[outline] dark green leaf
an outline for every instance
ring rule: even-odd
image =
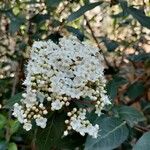
[[[102,40],[102,43],[103,41],[106,47],[109,52],[113,52],[119,45],[118,42],[117,42],[113,40],[108,39],[110,38],[104,37],[99,38]]]
[[[55,19],[53,19],[52,22],[52,26],[56,28],[57,27],[61,25],[62,23],[59,21]]]
[[[83,145],[85,142],[85,137],[80,135],[81,134],[75,133],[71,134],[70,134],[62,139],[60,143],[61,149],[73,150],[78,147],[83,147]]]
[[[119,0],[119,2],[124,12],[125,13],[129,13],[127,12],[128,4],[125,0],[124,0]]]
[[[70,26],[66,26],[66,29],[70,32],[71,32],[81,41],[83,41],[84,37],[84,35],[80,30]]]
[[[50,8],[57,7],[62,0],[46,0],[46,5]]]
[[[50,16],[46,14],[42,15],[44,14],[39,14],[35,15],[33,18],[32,16],[31,22],[37,23],[37,24],[45,21],[50,18]]]
[[[14,96],[8,100],[5,104],[4,108],[12,108],[14,104],[20,102],[20,101],[22,97],[22,93],[23,92],[19,93]]]
[[[136,62],[143,61],[150,60],[150,53],[140,53],[142,54],[134,55],[129,55],[128,58],[132,61]]]
[[[1,92],[3,90],[5,90],[9,85],[10,87],[11,81],[12,83],[11,78],[3,78],[5,79],[0,79],[0,88]]]
[[[107,87],[107,92],[110,97],[112,100],[116,97],[119,86],[123,85],[123,84],[127,83],[127,80],[122,77],[116,76],[112,79],[112,80],[108,82]]]
[[[117,106],[119,107],[115,107],[114,110],[118,113],[116,114],[120,116],[118,117],[120,117],[124,120],[126,120],[128,124],[132,127],[139,122],[144,121],[145,121],[145,119],[144,115],[133,107],[125,106]]]
[[[131,7],[130,8],[129,6],[128,11],[136,20],[137,18],[137,20],[141,25],[145,27],[150,28],[150,17],[146,16],[143,10],[141,10]]]
[[[89,136],[87,138],[85,145],[85,150],[111,150],[115,148],[116,148],[127,139],[129,133],[128,129],[125,124],[125,122],[123,122],[116,118],[112,117],[107,117],[102,119],[98,118],[95,123],[99,124],[100,126],[99,137],[96,139],[94,139]]]
[[[47,127],[44,129],[38,129],[36,137],[37,137],[36,141],[38,149],[39,150],[44,150],[57,149],[58,146],[59,148],[59,143],[61,142],[64,129],[64,121],[65,119],[63,114],[54,114],[48,121]]]
[[[19,30],[21,25],[25,23],[25,18],[24,18],[21,16],[15,16],[12,11],[8,11],[6,14],[9,18],[11,22],[10,21],[9,27],[9,31],[12,35],[13,34]]]
[[[147,114],[148,113],[150,113],[150,103],[146,101],[146,102],[143,106],[143,112]]]
[[[128,5],[126,1],[124,1],[120,0],[120,4],[125,14],[126,13],[132,15],[141,25],[145,27],[150,28],[150,17],[146,16],[144,12],[144,10],[134,8],[133,6],[128,7]]]
[[[133,150],[150,150],[150,132],[148,132],[144,134],[138,141],[133,148]]]
[[[138,96],[142,95],[145,89],[144,90],[144,85],[142,83],[136,82],[134,84],[130,85],[126,93],[127,96],[133,100],[137,98]]]
[[[86,12],[96,7],[97,6],[101,5],[103,2],[97,2],[93,3],[90,3],[83,6],[78,10],[75,12],[74,12],[70,15],[69,16],[67,19],[67,22],[70,22],[78,18],[84,14]]]

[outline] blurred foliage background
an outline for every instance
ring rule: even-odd
[[[1,0],[0,3],[0,150],[37,150],[84,150],[110,150],[114,149],[119,150],[150,150],[150,88],[150,0],[103,0],[99,1],[93,0]],[[45,40],[50,39],[57,43],[59,37],[71,35],[75,35],[82,41],[86,41],[99,48],[105,59],[106,68],[105,73],[108,80],[107,89],[109,95],[112,101],[112,106],[106,109],[105,114],[96,119],[101,128],[101,136],[97,139],[92,139],[89,137],[82,137],[75,133],[63,138],[61,137],[63,126],[63,117],[59,114],[52,118],[47,128],[43,130],[33,130],[30,132],[25,132],[17,121],[11,115],[12,108],[13,104],[21,99],[21,94],[24,90],[22,83],[25,77],[25,68],[30,54],[30,50],[33,42],[37,40]],[[95,115],[90,115],[91,120],[95,121]]]

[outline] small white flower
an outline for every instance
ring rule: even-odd
[[[78,117],[82,120],[83,120],[87,117],[85,117],[86,113],[85,112],[81,112],[83,113],[80,113]]]
[[[97,107],[95,112],[99,117],[102,113],[101,110],[102,112],[101,108]]]
[[[101,93],[101,98],[104,104],[108,105],[112,104],[111,103],[107,95],[103,93]]]
[[[78,110],[80,111],[76,111],[74,115],[77,117],[71,117],[70,122],[70,124],[69,124],[72,128],[74,130],[77,132],[79,132],[83,137],[86,133],[92,136],[94,138],[96,138],[98,134],[99,126],[97,124],[94,126],[91,124],[89,120],[85,120],[86,110],[82,109]]]
[[[27,107],[31,107],[37,102],[36,95],[37,94],[33,93],[29,92],[31,93],[26,94],[26,98],[22,101],[26,104]]]
[[[32,124],[28,122],[26,122],[23,126],[23,128],[27,131],[31,130],[32,126]]]
[[[22,110],[22,106],[21,106],[17,103],[14,104],[14,109],[12,115],[14,115],[17,119],[18,117],[19,122],[22,123],[24,122],[24,116]]]
[[[46,127],[47,119],[42,117],[40,117],[36,119],[36,123],[38,127],[39,125],[41,128],[45,128]]]
[[[76,130],[81,127],[81,120],[75,118],[75,119],[72,120],[70,124],[74,130]]]
[[[84,126],[79,126],[81,127],[76,130],[78,132],[83,136],[85,136],[86,131],[86,127]]]
[[[56,100],[51,103],[51,109],[54,110],[60,110],[61,109],[63,105],[62,102],[61,103],[58,99]]]
[[[68,131],[64,131],[64,136],[67,136],[68,135]]]
[[[89,135],[90,135],[94,138],[97,138],[99,129],[99,126],[97,124],[94,126],[90,125],[87,127],[87,131]]]

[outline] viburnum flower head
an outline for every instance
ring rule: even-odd
[[[71,129],[72,129],[78,132],[82,135],[88,134],[96,138],[98,134],[99,126],[97,125],[92,125],[86,118],[86,110],[81,108],[74,108],[71,112],[70,108],[70,104],[73,104],[77,101],[83,103],[88,97],[90,104],[95,106],[95,111],[100,117],[101,111],[105,105],[110,104],[108,97],[106,94],[105,87],[106,81],[103,72],[104,69],[103,58],[98,49],[87,44],[79,41],[76,37],[71,36],[67,38],[61,38],[58,44],[56,44],[50,40],[46,41],[40,41],[34,42],[31,52],[31,56],[27,65],[26,76],[24,83],[26,87],[26,92],[22,96],[21,104],[16,103],[14,106],[14,110],[13,115],[18,118],[19,122],[23,124],[26,130],[30,130],[32,127],[31,121],[35,120],[36,124],[42,128],[46,127],[47,120],[46,116],[49,111],[57,111],[65,107],[69,108],[64,110],[70,110],[67,114],[68,120],[65,121],[67,128],[63,135],[67,135]]]

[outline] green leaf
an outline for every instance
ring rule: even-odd
[[[128,4],[125,0],[119,0],[120,5],[122,8],[124,12],[125,13],[129,13],[127,12]]]
[[[66,26],[66,29],[70,32],[71,32],[81,41],[83,41],[84,37],[84,35],[80,30],[70,26]]]
[[[50,8],[57,7],[62,0],[46,0],[46,5]]]
[[[133,83],[132,86],[131,84],[127,90],[128,91],[124,94],[126,95],[133,100],[137,98],[139,96],[143,94],[145,89],[143,84],[138,82]]]
[[[9,25],[9,31],[12,35],[13,34],[19,30],[21,25],[25,23],[25,18],[21,16],[15,16],[12,11],[7,11],[6,14],[8,18],[9,16],[10,21],[11,21]]]
[[[146,101],[146,103],[144,103],[142,109],[144,113],[149,114],[150,112],[150,103]]]
[[[0,139],[3,139],[4,138],[6,134],[4,129],[1,129],[0,132]]]
[[[38,14],[34,16],[33,16],[30,21],[34,23],[37,23],[38,24],[45,21],[51,17],[47,14],[42,15],[44,14]]]
[[[3,78],[5,79],[0,79],[0,89],[1,93],[2,91],[7,89],[9,85],[10,87],[11,83],[11,78]]]
[[[78,18],[84,14],[86,12],[96,7],[97,6],[101,5],[103,2],[102,1],[100,2],[90,3],[83,6],[75,12],[74,12],[70,15],[69,16],[67,19],[67,22],[70,22]]]
[[[124,120],[127,121],[128,124],[132,127],[139,122],[145,121],[145,119],[144,115],[133,107],[127,106],[117,106],[119,107],[115,107],[114,110],[118,113],[116,114],[120,116],[118,117],[120,117]]]
[[[6,102],[4,106],[4,108],[12,108],[14,104],[20,102],[20,101],[22,97],[22,93],[22,92],[15,95],[12,97],[7,101]]]
[[[106,47],[109,52],[113,52],[119,45],[118,42],[117,42],[113,40],[108,39],[110,38],[104,37],[100,37],[100,38],[102,41],[102,43],[103,41]]]
[[[127,80],[122,77],[118,76],[115,76],[112,80],[108,82],[107,87],[106,85],[108,95],[109,95],[112,100],[117,96],[117,92],[119,87],[120,86],[128,82],[127,81]]]
[[[14,143],[9,143],[8,148],[8,150],[18,150],[17,147],[18,146]]]
[[[102,118],[104,119],[98,118],[95,123],[99,124],[100,126],[99,137],[96,139],[94,139],[89,136],[87,138],[85,145],[85,150],[111,150],[118,147],[120,145],[127,139],[129,132],[125,122],[123,122],[120,120],[114,117],[109,117],[105,118]]]
[[[1,114],[0,115],[0,129],[2,129],[6,123],[7,120],[5,116]]]
[[[22,18],[17,17],[12,19],[11,18],[11,22],[9,26],[9,31],[12,35],[13,34],[19,30],[21,25],[24,23],[24,19]]]
[[[10,133],[13,134],[17,132],[20,126],[20,124],[18,120],[9,120],[9,123]]]
[[[141,53],[137,55],[133,54],[128,56],[129,60],[136,62],[143,61],[150,60],[150,53]]]
[[[81,134],[79,134],[75,132],[72,134],[70,134],[62,139],[60,142],[61,149],[66,150],[75,150],[78,146],[78,148],[83,147],[83,145],[85,142],[85,137],[80,135]]]
[[[134,8],[133,6],[128,7],[128,5],[126,1],[124,1],[120,0],[120,4],[124,12],[133,16],[141,25],[145,27],[150,28],[150,17],[146,16],[144,12],[144,10]]]
[[[128,6],[128,11],[141,25],[145,27],[150,28],[150,17],[146,16],[143,10],[141,10],[134,8],[131,6],[129,8]]]
[[[56,149],[58,148],[60,143],[61,143],[62,138],[61,138],[63,134],[64,128],[64,121],[65,119],[63,113],[61,114],[54,114],[48,121],[47,127],[45,129],[41,129],[39,128],[37,132],[36,138],[36,142],[38,150],[45,150]]]
[[[62,23],[59,21],[53,18],[52,21],[52,27],[57,28],[55,27],[59,27]]]
[[[149,150],[150,148],[150,131],[148,132],[146,132],[138,141],[135,145],[134,144],[133,150]]]

